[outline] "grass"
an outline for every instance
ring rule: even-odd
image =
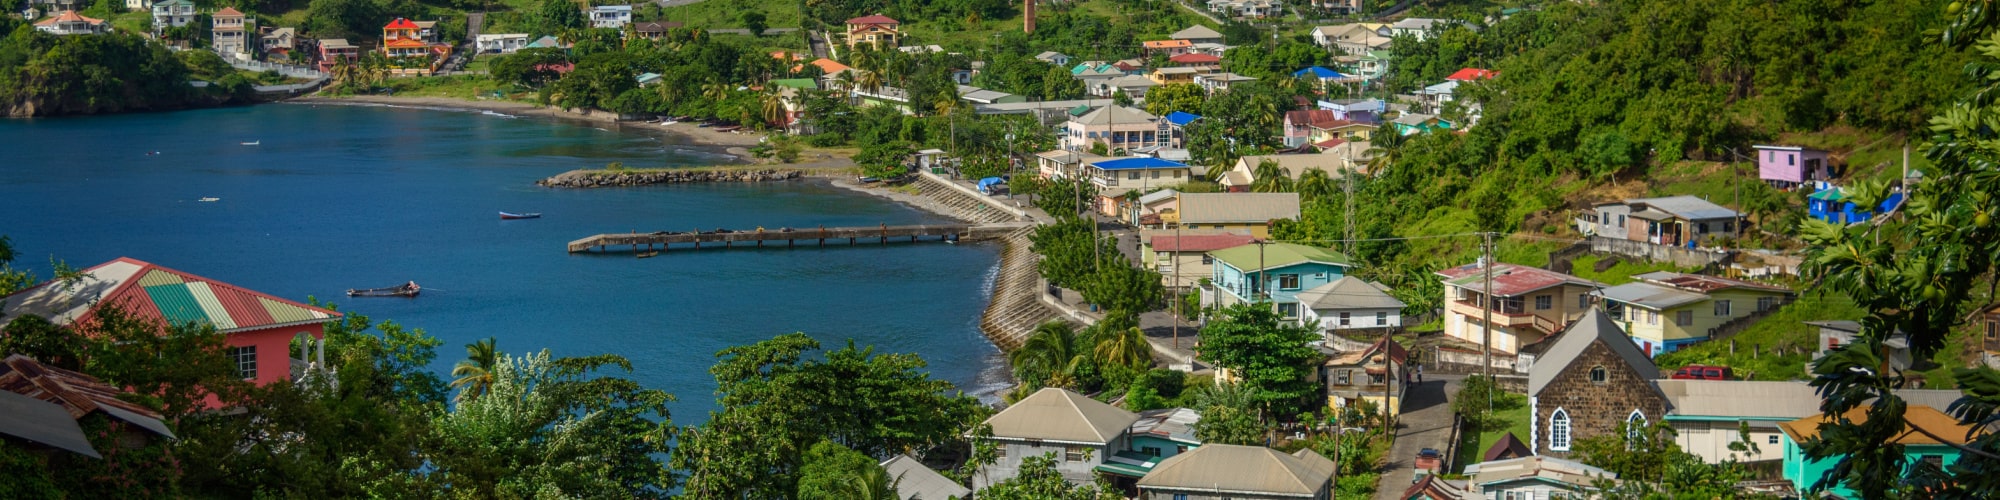
[[[744,28],[739,16],[744,12],[755,11],[764,13],[766,17],[766,26],[774,28],[800,27],[802,17],[796,3],[787,1],[755,0],[706,0],[701,2],[661,9],[665,13],[663,21],[683,22],[686,26],[707,29]]]
[[[1524,395],[1509,393],[1497,393],[1498,398],[1493,403],[1495,411],[1492,415],[1493,422],[1482,433],[1469,430],[1461,435],[1455,462],[1460,465],[1478,463],[1483,457],[1484,452],[1508,433],[1513,433],[1517,439],[1527,440],[1529,430],[1529,425],[1532,418]]]
[[[150,12],[123,12],[111,16],[109,20],[114,29],[136,33],[149,33],[150,20],[151,16]]]
[[[1676,352],[1664,354],[1654,359],[1664,373],[1689,364],[1708,364],[1732,367],[1738,377],[1750,380],[1793,380],[1806,378],[1806,364],[1817,350],[1817,327],[1806,325],[1804,321],[1837,320],[1856,320],[1865,313],[1845,295],[1833,292],[1806,293],[1775,313],[1759,321],[1728,341],[1714,341],[1695,344]],[[1730,345],[1732,340],[1736,346],[1732,354]]]
[[[394,90],[396,96],[421,97],[446,97],[462,99],[475,99],[489,98],[496,91],[512,91],[515,85],[496,81],[484,75],[458,75],[457,76],[389,78],[384,85]]]
[[[1571,274],[1580,277],[1614,285],[1636,281],[1631,276],[1658,271],[1672,271],[1685,272],[1689,270],[1677,268],[1670,263],[1660,263],[1622,256],[1618,263],[1603,272],[1595,272],[1595,265],[1602,259],[1594,255],[1583,255],[1572,260],[1573,268]]]
[[[1651,176],[1653,182],[1648,190],[1648,196],[1655,197],[1693,195],[1725,207],[1736,208],[1737,190],[1745,183],[1758,182],[1753,164],[1745,163],[1728,164],[1715,162],[1682,161],[1656,168]]]

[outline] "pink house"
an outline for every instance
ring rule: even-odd
[[[1761,179],[1779,187],[1789,188],[1808,181],[1821,180],[1830,180],[1833,176],[1833,166],[1829,159],[1827,151],[1794,146],[1758,145],[1754,147]]]

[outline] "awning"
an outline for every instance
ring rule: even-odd
[[[1138,452],[1126,450],[1118,452],[1110,457],[1102,464],[1094,469],[1100,472],[1138,478],[1144,477],[1158,464],[1159,458]]]

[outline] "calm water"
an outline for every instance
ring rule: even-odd
[[[12,237],[19,261],[46,277],[50,257],[83,267],[125,255],[300,301],[310,296],[334,300],[344,309],[424,329],[445,342],[435,368],[442,373],[463,356],[462,345],[491,335],[506,352],[548,348],[558,355],[619,353],[634,360],[638,380],[682,397],[674,409],[678,422],[704,421],[715,384],[707,372],[717,350],[801,330],[834,347],[850,338],[886,351],[918,353],[929,361],[934,375],[980,393],[1005,382],[996,367],[997,352],[976,329],[999,250],[995,246],[928,243],[834,248],[671,252],[640,261],[629,254],[567,255],[563,244],[594,233],[705,228],[799,227],[944,222],[941,217],[816,183],[722,184],[587,190],[548,190],[531,182],[569,169],[620,161],[632,166],[708,164],[722,157],[652,136],[470,112],[339,106],[267,105],[247,108],[48,120],[0,120],[0,233]],[[350,299],[340,295],[347,288],[390,286],[410,279],[427,287],[420,299]],[[499,221],[499,210],[546,213],[541,220]]]

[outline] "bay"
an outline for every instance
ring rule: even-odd
[[[557,355],[621,354],[635,362],[633,378],[681,397],[673,407],[677,423],[699,423],[712,407],[714,383],[708,371],[718,350],[794,331],[807,332],[831,349],[851,340],[887,352],[914,352],[929,361],[932,373],[970,392],[987,393],[1008,383],[998,352],[976,329],[999,257],[997,245],[927,243],[784,249],[673,251],[645,260],[627,254],[569,255],[565,242],[606,232],[941,223],[945,218],[817,182],[685,185],[554,191],[532,181],[571,169],[617,161],[633,167],[706,165],[727,157],[665,137],[472,112],[355,106],[266,105],[250,107],[95,117],[0,121],[0,234],[12,237],[19,265],[48,277],[51,259],[88,267],[123,255],[302,302],[313,296],[350,311],[424,330],[445,342],[433,367],[443,377],[473,340],[494,336],[503,351],[516,354],[547,348]],[[418,299],[349,299],[345,289],[389,286],[412,280],[426,286]],[[500,221],[497,211],[545,213],[541,220]]]

